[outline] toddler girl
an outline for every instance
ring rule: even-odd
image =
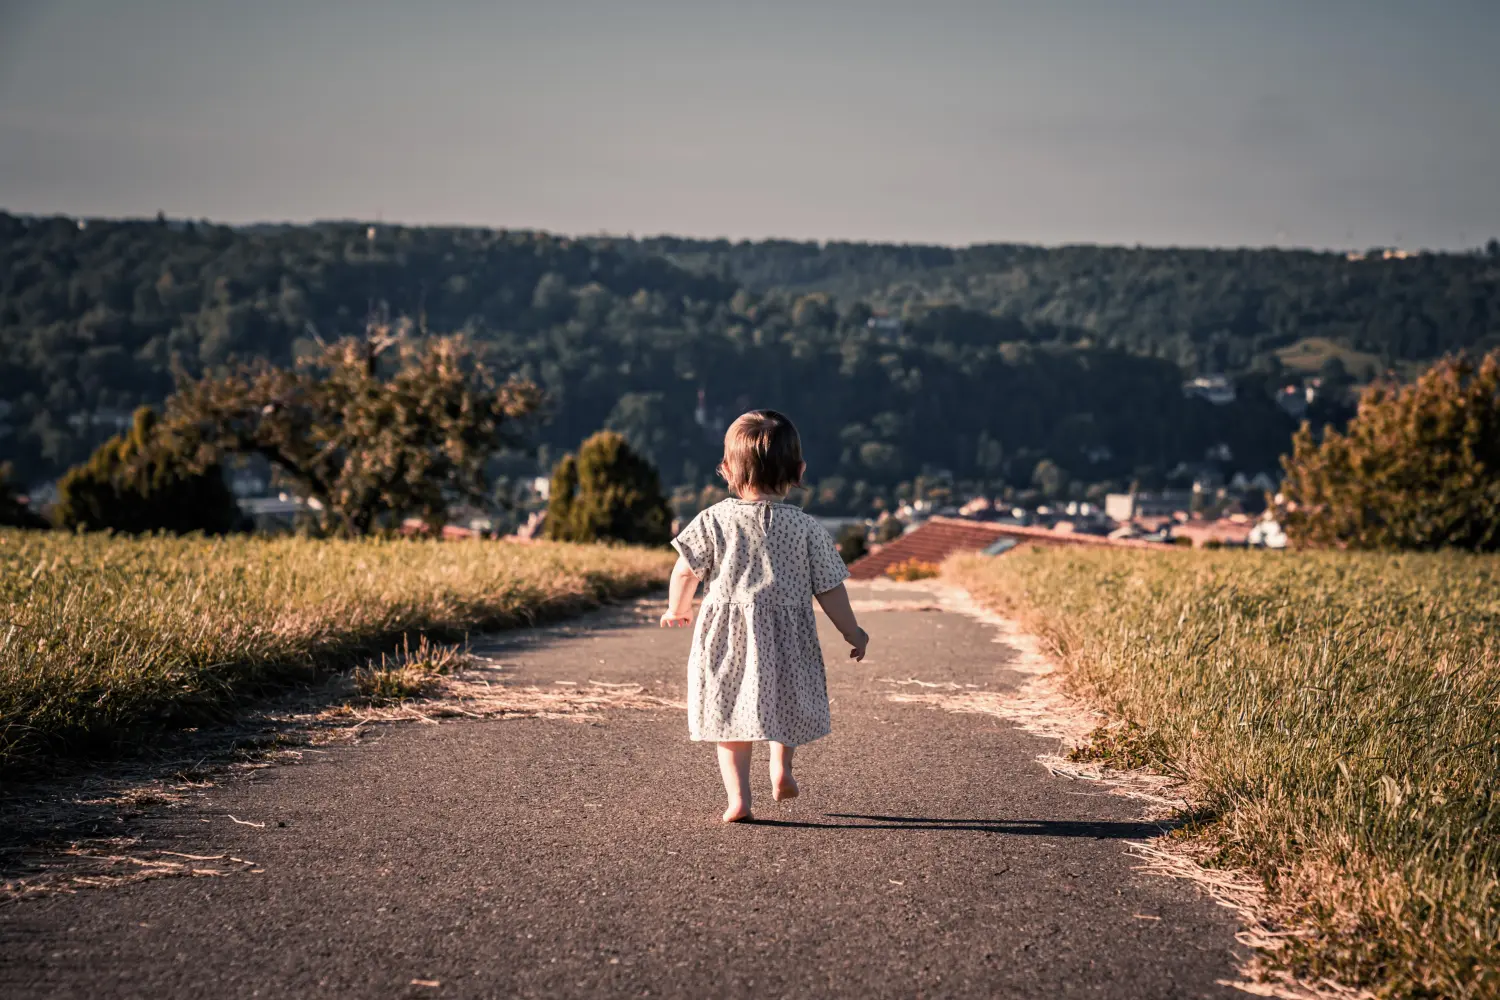
[[[781,502],[805,472],[799,435],[789,419],[776,411],[756,410],[739,417],[727,430],[720,473],[736,495],[700,513],[672,542],[680,556],[671,577],[668,611],[661,618],[662,627],[686,626],[692,619],[692,598],[700,580],[706,583],[688,666],[688,708],[691,739],[715,741],[728,800],[724,823],[751,819],[750,757],[752,741],[769,741],[772,794],[777,801],[796,797],[799,788],[792,774],[793,749],[830,732],[829,703],[812,599],[817,601],[851,647],[850,658],[862,661],[869,638],[856,622],[843,582],[848,574],[826,529],[799,508]]]

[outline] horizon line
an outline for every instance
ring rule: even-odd
[[[1483,256],[1488,246],[1484,241],[1467,247],[1405,247],[1395,243],[1374,243],[1366,245],[1234,244],[1115,243],[1090,241],[1053,242],[1016,240],[957,243],[854,239],[836,237],[820,238],[765,236],[698,235],[678,232],[618,233],[601,230],[574,234],[541,227],[441,222],[400,222],[380,218],[336,217],[228,222],[201,216],[173,215],[162,212],[152,215],[78,215],[65,212],[43,212],[12,210],[0,205],[0,214],[25,219],[117,223],[183,222],[219,226],[230,229],[287,228],[345,225],[399,229],[476,230],[497,233],[525,233],[577,240],[625,240],[637,242],[666,239],[728,243],[732,245],[784,243],[798,245],[936,248],[957,251],[997,247],[1024,247],[1054,250],[1081,248],[1146,251],[1275,252],[1344,255],[1374,251],[1401,251],[1413,258],[1423,256]]]

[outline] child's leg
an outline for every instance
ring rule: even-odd
[[[792,765],[794,748],[775,742],[770,742],[770,771],[773,799],[779,801],[798,797],[799,788],[792,774]]]
[[[751,818],[750,768],[752,743],[747,741],[734,741],[717,743],[717,756],[728,800],[728,806],[723,816],[724,822],[728,823]]]

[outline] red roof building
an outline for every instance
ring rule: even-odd
[[[1172,532],[1175,537],[1190,538],[1195,547],[1201,547],[1211,543],[1235,546],[1243,546],[1247,544],[1253,523],[1247,519],[1240,521],[1221,519],[1210,521],[1199,519],[1195,519],[1173,526]]]
[[[938,564],[957,551],[982,551],[1006,540],[1012,544],[1082,545],[1160,549],[1164,545],[1132,540],[1111,540],[1100,536],[1071,532],[1056,532],[1049,529],[940,517],[934,517],[849,566],[851,578],[858,580],[877,579],[890,567],[913,559]]]

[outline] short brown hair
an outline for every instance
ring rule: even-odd
[[[788,417],[774,410],[754,410],[742,415],[731,424],[725,434],[723,459],[718,470],[733,492],[739,493],[747,488],[763,494],[780,494],[801,483],[803,457],[800,437],[796,428]]]

